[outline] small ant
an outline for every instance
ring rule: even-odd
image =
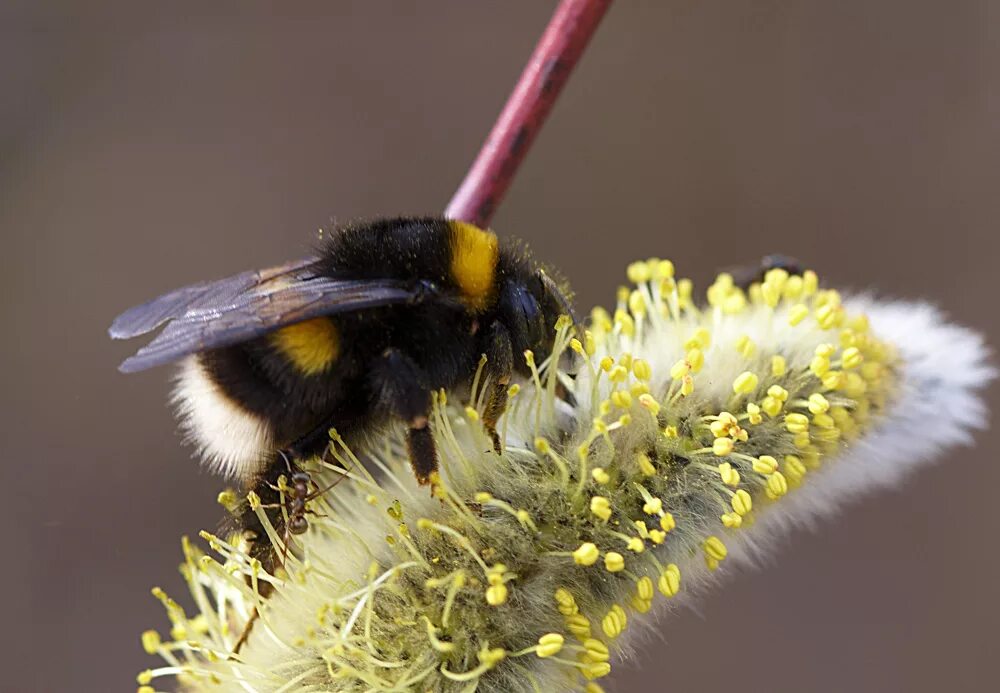
[[[310,494],[309,485],[312,481],[310,474],[300,471],[291,475],[292,492],[289,504],[289,516],[286,526],[288,532],[297,535],[303,534],[308,528],[308,522],[305,517],[307,503],[319,495],[320,490]],[[285,545],[286,558],[288,548],[286,540]],[[336,481],[327,490],[337,483]],[[281,563],[284,564],[284,558]]]
[[[305,517],[306,513],[318,514],[306,508],[308,503],[329,491],[344,479],[347,474],[342,474],[332,483],[321,489],[310,490],[310,485],[316,486],[311,475],[304,471],[291,472],[291,464],[285,454],[281,453],[284,458],[290,474],[291,485],[288,489],[288,497],[284,503],[275,503],[259,506],[263,508],[284,508],[287,513],[284,530],[282,555],[278,565],[284,567],[287,559],[292,535],[302,535],[308,530],[309,522]],[[234,646],[232,655],[237,655],[247,640],[254,624],[261,614],[256,606],[244,627],[242,634]]]

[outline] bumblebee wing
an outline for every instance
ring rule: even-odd
[[[111,337],[124,338],[149,332],[166,321],[166,328],[150,342],[118,367],[123,372],[136,372],[167,363],[203,350],[228,346],[251,339],[279,327],[319,316],[416,301],[428,292],[428,285],[394,279],[349,279],[311,275],[311,262],[258,272],[243,273],[223,280],[195,285],[177,290],[126,312],[116,319],[110,331]]]
[[[221,280],[202,282],[177,289],[125,311],[114,320],[108,334],[115,339],[128,339],[150,332],[169,320],[183,316],[189,311],[227,304],[241,294],[278,277],[292,275],[314,263],[316,258],[308,258],[265,270],[244,272]]]

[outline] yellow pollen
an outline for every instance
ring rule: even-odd
[[[157,631],[153,630],[147,630],[141,634],[141,641],[145,652],[151,655],[156,654],[161,645],[161,639]]]
[[[492,606],[497,606],[506,602],[508,594],[508,588],[502,583],[490,585],[486,591],[486,601]]]
[[[609,371],[609,380],[616,383],[623,382],[627,379],[629,373],[628,369],[621,365],[616,365]]]
[[[766,305],[772,308],[776,307],[781,297],[782,285],[776,282],[766,281],[761,287],[762,297]]]
[[[610,519],[612,512],[608,498],[601,496],[595,496],[591,498],[590,507],[591,512],[596,516],[605,521]]]
[[[733,452],[734,446],[733,439],[726,437],[719,437],[714,440],[712,448],[713,454],[719,457],[724,457],[729,455]]]
[[[602,629],[607,637],[614,638],[618,636],[625,630],[627,623],[627,618],[624,610],[619,604],[614,604],[602,620]]]
[[[771,396],[766,396],[761,403],[761,409],[772,418],[776,417],[780,412],[783,406],[782,401]]]
[[[705,540],[703,547],[706,557],[718,562],[724,560],[728,554],[727,548],[721,540],[716,536],[712,535]]]
[[[640,452],[637,457],[637,463],[641,472],[645,476],[653,476],[656,474],[656,470],[649,457],[646,453]]]
[[[711,344],[711,335],[707,328],[703,327],[696,329],[691,338],[686,341],[683,347],[688,350],[695,348],[699,348],[703,350],[707,349]]]
[[[635,359],[632,365],[632,369],[635,377],[641,381],[647,381],[651,378],[652,372],[650,364],[645,359]]]
[[[843,352],[842,359],[842,364],[845,369],[853,369],[862,364],[863,357],[859,349],[853,346],[848,348]]]
[[[748,359],[752,357],[756,350],[756,345],[748,335],[743,335],[736,340],[736,349],[739,354]]]
[[[836,325],[838,309],[836,306],[829,304],[825,304],[816,309],[816,318],[817,322],[822,329],[831,329]]]
[[[655,595],[653,581],[647,576],[643,576],[636,582],[637,596],[643,601],[648,602],[652,600]]]
[[[750,495],[746,490],[741,489],[736,491],[731,500],[731,505],[733,509],[738,515],[743,516],[747,515],[752,509],[752,499]]]
[[[594,679],[603,677],[610,673],[611,667],[610,663],[606,662],[594,663],[590,664],[584,669],[582,671],[583,676],[588,679]]]
[[[745,371],[736,378],[733,383],[733,391],[737,394],[748,394],[754,390],[758,384],[758,377],[753,372]]]
[[[680,380],[690,372],[691,368],[690,364],[686,360],[682,359],[676,362],[671,368],[670,373],[672,379],[676,380]]]
[[[735,529],[742,526],[742,516],[734,512],[732,513],[726,513],[720,516],[721,521],[726,528]]]
[[[567,590],[563,588],[558,588],[555,593],[555,598],[557,603],[557,607],[561,614],[567,617],[574,615],[578,613],[578,607],[572,594]]]
[[[653,276],[653,269],[645,262],[634,262],[627,266],[626,274],[630,282],[634,284],[638,284],[650,281]]]
[[[669,532],[676,527],[676,523],[674,518],[672,514],[666,511],[660,520],[660,526],[664,532]]]
[[[852,372],[846,375],[843,388],[848,397],[855,399],[859,399],[867,392],[867,385],[863,378],[856,373]]]
[[[773,385],[768,389],[767,394],[772,397],[782,402],[787,401],[790,393],[779,385]]]
[[[789,276],[783,289],[784,297],[793,300],[798,298],[802,295],[803,289],[803,279],[799,276]]]
[[[773,355],[771,362],[771,371],[773,376],[778,377],[782,376],[786,373],[787,365],[785,358],[780,355]]]
[[[824,387],[829,390],[838,390],[844,387],[845,383],[845,377],[843,372],[841,371],[830,370],[821,376],[821,381]]]
[[[607,662],[610,658],[610,653],[606,645],[598,639],[592,638],[588,638],[582,643],[584,648],[584,653],[587,659],[591,662]]]
[[[807,471],[805,466],[797,456],[787,455],[784,459],[784,473],[788,480],[798,483],[802,480]]]
[[[767,478],[767,484],[766,493],[769,498],[773,499],[777,499],[786,494],[788,489],[787,482],[784,476],[781,472],[775,472]]]
[[[536,651],[537,656],[542,658],[554,656],[560,652],[563,647],[565,641],[563,635],[556,633],[547,633],[539,638],[538,643],[538,647]]]
[[[816,414],[822,414],[829,410],[830,405],[827,399],[821,393],[815,393],[810,396],[808,402],[808,408],[811,413]]]
[[[591,625],[589,619],[581,613],[575,613],[566,617],[565,622],[567,627],[573,635],[579,639],[583,640],[591,637]]]
[[[790,413],[785,416],[785,422],[787,430],[792,433],[795,434],[808,431],[809,425],[809,419],[804,414],[796,413]]]
[[[651,394],[644,393],[639,396],[639,403],[655,417],[660,413],[661,406]]]
[[[726,296],[722,303],[722,309],[725,314],[732,315],[740,313],[746,306],[746,298],[744,293],[739,290],[735,290],[727,296]]]
[[[586,542],[573,552],[573,559],[578,565],[587,566],[593,565],[598,559],[600,554],[595,544],[590,542]]]
[[[625,569],[624,557],[620,553],[611,551],[605,555],[605,567],[608,572],[619,572]]]
[[[809,308],[804,304],[799,303],[794,305],[790,310],[788,316],[788,321],[790,325],[795,326],[799,324],[809,315]]]
[[[664,570],[659,579],[657,585],[660,592],[665,596],[669,598],[676,596],[680,588],[680,570],[676,564],[669,564]]]
[[[611,401],[617,408],[627,409],[631,407],[632,401],[631,394],[627,391],[616,391],[611,394]]]
[[[770,474],[777,470],[778,465],[777,461],[773,456],[763,455],[753,461],[752,466],[753,470],[757,473],[765,475]]]
[[[802,274],[803,286],[803,295],[808,296],[812,295],[817,292],[818,284],[818,276],[813,270],[807,270]]]
[[[719,464],[717,469],[724,484],[728,486],[735,487],[739,485],[740,481],[740,477],[739,473],[729,462]]]
[[[670,279],[674,277],[675,273],[675,268],[673,263],[669,260],[659,260],[649,263],[653,266],[653,270],[656,277],[662,279]]]

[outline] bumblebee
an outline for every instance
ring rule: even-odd
[[[410,462],[418,482],[431,482],[438,466],[429,417],[433,390],[461,388],[470,381],[485,353],[484,375],[490,385],[482,422],[498,451],[497,421],[504,410],[512,375],[527,375],[524,359],[515,357],[530,349],[540,361],[550,354],[557,317],[571,313],[568,288],[528,255],[523,246],[466,223],[435,218],[398,218],[354,224],[329,233],[316,257],[178,289],[124,312],[108,330],[114,339],[132,338],[166,326],[150,343],[119,366],[126,374],[182,359],[173,397],[183,430],[209,466],[273,501],[278,477],[325,451],[332,427],[351,445],[362,445],[367,435],[396,420],[404,421]],[[254,513],[243,514],[243,526],[260,531]]]

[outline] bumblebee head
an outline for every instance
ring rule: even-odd
[[[536,362],[540,363],[550,355],[555,334],[554,330],[558,318],[563,315],[569,316],[575,325],[579,325],[565,291],[543,270],[539,269],[532,274],[519,280],[505,282],[499,293],[499,311],[511,336],[512,347],[519,370],[526,371],[523,360],[516,356],[529,349],[534,353]]]

